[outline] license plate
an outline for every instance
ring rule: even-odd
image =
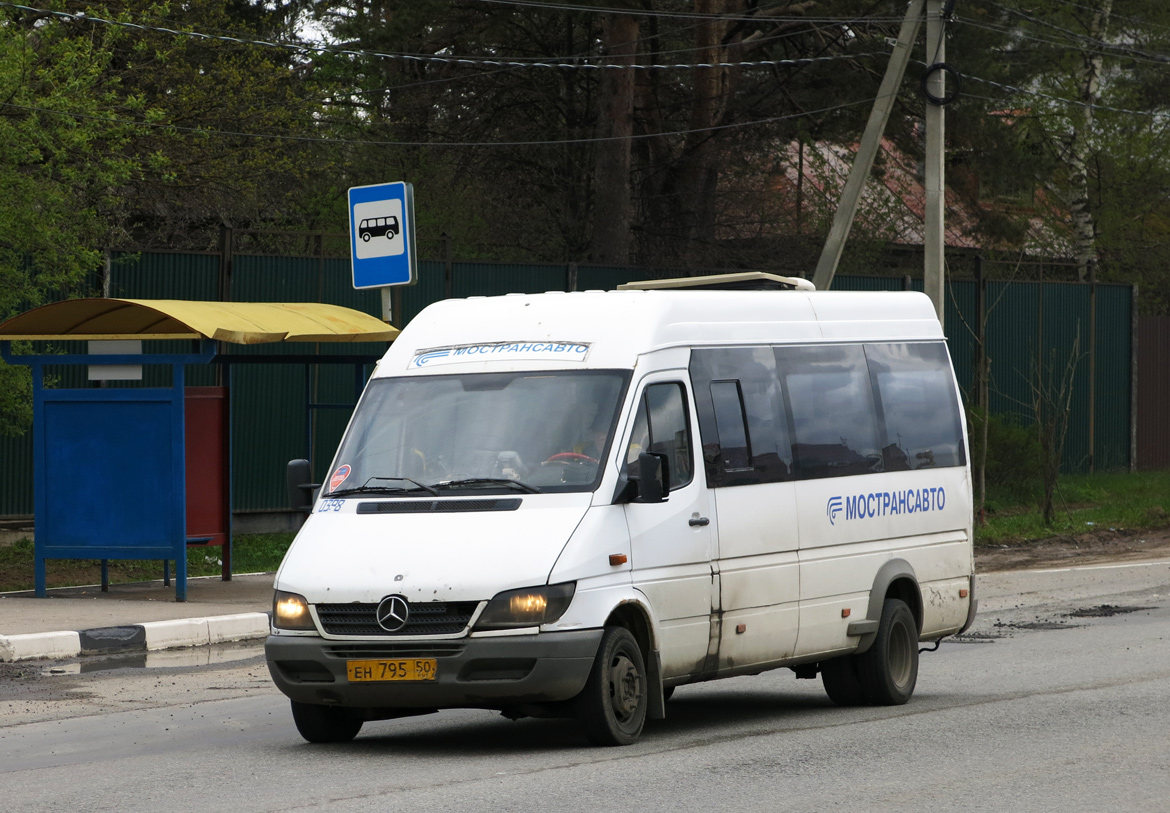
[[[379,659],[347,661],[347,674],[349,682],[423,681],[432,681],[436,679],[437,669],[436,659],[411,659],[389,660]]]

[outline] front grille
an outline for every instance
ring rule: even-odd
[[[325,634],[370,637],[388,636],[387,637],[458,634],[466,629],[479,603],[474,601],[462,602],[409,603],[408,623],[399,631],[387,632],[376,623],[377,603],[316,604],[317,614]]]
[[[441,658],[455,657],[461,654],[465,648],[465,644],[461,642],[448,642],[355,643],[334,644],[326,646],[322,649],[328,656],[343,659],[386,659]]]

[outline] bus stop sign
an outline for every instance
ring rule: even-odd
[[[363,289],[414,284],[417,280],[414,232],[413,186],[405,181],[350,188],[348,194],[350,219],[351,261],[354,289]]]

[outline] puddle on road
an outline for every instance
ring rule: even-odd
[[[57,663],[41,668],[41,674],[47,676],[75,675],[87,673],[128,669],[173,668],[194,668],[206,666],[215,666],[263,656],[263,643],[245,642],[191,648],[130,653],[115,655],[91,656],[65,663]]]

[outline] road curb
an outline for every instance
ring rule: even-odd
[[[211,617],[149,622],[133,625],[98,628],[79,631],[66,631],[9,635],[0,635],[0,663],[40,659],[69,659],[84,655],[111,654],[204,646],[267,637],[270,626],[270,615],[264,611]]]

